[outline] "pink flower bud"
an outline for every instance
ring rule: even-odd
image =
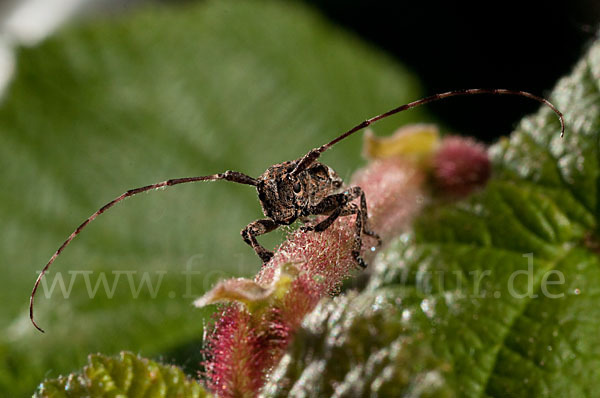
[[[472,139],[456,136],[448,136],[443,138],[440,146],[433,158],[433,174],[435,187],[444,193],[454,196],[461,197],[467,195],[477,188],[484,186],[491,174],[491,166],[485,146],[476,142]]]

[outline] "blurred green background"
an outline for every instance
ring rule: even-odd
[[[36,318],[47,334],[38,333],[28,321],[27,299],[38,271],[73,229],[99,207],[127,189],[171,178],[207,174],[233,169],[258,177],[269,165],[295,158],[365,119],[420,96],[425,91],[412,74],[392,57],[394,50],[369,36],[378,46],[349,31],[353,25],[333,17],[331,9],[320,3],[321,12],[300,2],[264,1],[212,1],[143,4],[117,13],[102,13],[75,20],[36,46],[17,48],[17,70],[0,106],[0,166],[3,189],[0,201],[2,273],[5,287],[1,289],[0,396],[28,396],[42,379],[74,371],[83,365],[89,352],[113,354],[123,349],[182,365],[189,373],[197,370],[202,336],[210,311],[194,309],[190,303],[220,278],[253,275],[261,263],[239,236],[239,230],[262,214],[253,188],[224,182],[192,184],[130,198],[95,221],[65,251],[47,276],[48,287],[61,276],[70,293],[64,298],[58,284],[51,295],[37,294]],[[322,157],[346,179],[362,164],[358,134]],[[407,122],[433,120],[417,109],[378,124],[375,130],[382,135]],[[92,289],[104,274],[111,290],[116,273],[121,273],[112,295],[101,285],[92,298],[83,277],[88,276]],[[285,230],[260,239],[271,248],[283,239]],[[455,117],[472,119],[474,102],[464,102],[460,108],[469,110]],[[499,121],[507,134],[513,121],[505,114]],[[418,42],[419,38],[401,34],[389,40]],[[135,292],[146,277],[157,289],[155,294],[146,286]],[[390,18],[386,11],[360,19]],[[547,89],[564,70],[548,78]],[[446,83],[453,88],[461,87],[459,79]],[[443,121],[454,128],[462,128],[450,119]],[[422,69],[407,61],[420,74]],[[185,270],[197,272],[186,277]],[[432,51],[423,45],[423,54]]]
[[[192,308],[191,302],[219,278],[253,275],[261,263],[240,237],[239,230],[262,214],[253,188],[221,182],[182,186],[129,199],[92,223],[65,251],[48,274],[48,287],[60,273],[67,288],[73,280],[72,291],[65,299],[57,286],[49,299],[39,293],[36,310],[38,321],[48,332],[41,335],[28,322],[27,299],[37,272],[76,226],[99,207],[127,189],[175,177],[210,174],[233,168],[257,177],[269,165],[298,157],[367,117],[417,97],[416,84],[398,64],[300,5],[277,2],[211,2],[182,4],[172,8],[158,4],[116,17],[99,19],[66,28],[35,48],[19,50],[17,72],[0,111],[2,178],[2,273],[9,286],[1,291],[2,313],[0,388],[8,395],[28,395],[42,379],[78,369],[91,351],[112,354],[124,349],[169,361],[174,360],[195,369],[207,311]],[[323,157],[346,178],[360,163],[360,136],[355,136]],[[86,271],[92,288],[104,274],[111,289],[116,271],[122,273],[111,299],[102,286],[91,299],[83,277]],[[126,272],[138,287],[145,275],[155,286],[163,275],[156,296],[145,286],[135,299]],[[398,124],[420,119],[415,111],[380,126],[384,132]],[[276,232],[262,241],[272,247],[284,237]],[[187,279],[182,273],[188,267],[197,273]]]

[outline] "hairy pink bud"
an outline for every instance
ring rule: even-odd
[[[491,174],[491,166],[485,146],[476,142],[472,139],[456,136],[448,136],[443,138],[440,146],[433,158],[433,174],[435,186],[443,192],[458,197],[466,196],[474,190],[485,185]]]
[[[269,370],[278,362],[306,314],[313,310],[321,298],[337,293],[342,282],[357,267],[352,254],[355,232],[355,216],[339,217],[329,228],[322,232],[304,232],[297,230],[281,245],[269,263],[264,265],[253,281],[237,279],[223,282],[196,302],[202,304],[225,300],[236,301],[221,308],[216,317],[216,322],[206,337],[206,356],[204,377],[207,381],[207,386],[221,397],[256,396],[264,383]],[[425,202],[424,184],[426,173],[425,168],[417,162],[391,156],[371,162],[368,166],[356,173],[351,185],[359,185],[365,193],[368,207],[370,228],[379,234],[385,243],[408,226],[413,217],[419,212]],[[364,235],[362,255],[368,261],[373,259],[375,240]]]

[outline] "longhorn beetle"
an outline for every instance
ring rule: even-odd
[[[267,218],[252,222],[241,231],[242,239],[252,247],[264,264],[269,262],[273,254],[258,243],[257,236],[270,232],[283,225],[289,225],[299,218],[315,215],[328,215],[325,219],[313,226],[302,226],[301,230],[321,232],[327,229],[338,217],[356,215],[355,232],[352,255],[359,266],[365,269],[367,265],[360,255],[363,234],[373,237],[381,244],[379,236],[369,229],[366,201],[364,193],[360,187],[356,186],[344,189],[342,180],[331,168],[317,161],[321,154],[343,139],[379,120],[414,107],[449,97],[482,94],[512,95],[530,98],[548,106],[554,111],[560,120],[561,128],[560,137],[564,136],[565,125],[562,113],[546,99],[524,91],[501,89],[462,89],[432,95],[400,106],[364,121],[327,143],[311,150],[301,158],[271,166],[261,176],[256,179],[236,171],[227,171],[223,173],[204,176],[172,179],[127,191],[103,206],[77,227],[52,256],[39,275],[31,293],[29,310],[31,323],[40,331],[45,332],[35,323],[33,313],[34,297],[42,278],[51,265],[64,249],[90,222],[122,200],[136,194],[169,186],[192,182],[224,180],[256,187],[263,212]],[[359,199],[359,205],[352,203],[355,199]]]

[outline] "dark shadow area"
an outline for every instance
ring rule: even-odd
[[[600,1],[580,0],[557,2],[540,1],[464,2],[436,1],[413,1],[393,2],[389,1],[303,0],[319,9],[331,20],[374,44],[410,68],[421,80],[426,94],[461,88],[509,88],[526,90],[541,95],[547,95],[558,79],[569,72],[595,34],[600,20]],[[460,134],[476,136],[486,141],[492,141],[499,136],[508,134],[523,115],[535,111],[539,105],[523,99],[474,96],[470,98],[456,98],[428,106],[431,113],[437,115],[443,124]]]

